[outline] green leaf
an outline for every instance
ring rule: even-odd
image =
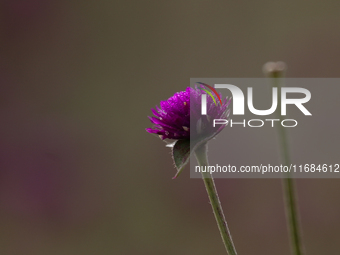
[[[204,143],[207,143],[208,141],[216,136],[216,133],[215,133],[208,136],[201,136],[194,140],[186,139],[178,140],[172,143],[168,143],[165,147],[171,147],[172,149],[172,157],[174,161],[177,171],[176,175],[172,178],[174,179],[178,177],[189,160],[191,152],[195,151],[198,147]]]
[[[175,165],[177,169],[177,172],[173,179],[177,178],[183,169],[186,164],[188,163],[190,156],[190,139],[186,139],[182,140],[177,140],[174,144],[173,148],[172,149],[172,155]]]
[[[196,150],[197,147],[204,143],[206,143],[216,135],[214,133],[213,135],[205,137],[200,137],[199,139],[193,140],[190,144],[190,139],[188,139],[178,140],[171,144],[168,144],[167,147],[172,147],[172,155],[177,171],[176,175],[172,178],[174,179],[178,177],[189,160],[191,152]]]

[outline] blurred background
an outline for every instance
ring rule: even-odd
[[[340,37],[340,2],[336,0],[311,1],[221,1],[193,0],[177,1],[76,1],[0,0],[0,254],[8,255],[35,254],[120,254],[156,255],[161,254],[225,254],[202,180],[190,179],[188,169],[176,180],[171,179],[175,174],[168,148],[161,141],[146,133],[145,128],[152,126],[147,118],[153,107],[187,86],[191,77],[262,77],[262,65],[268,61],[285,61],[288,66],[287,77],[339,77]],[[289,244],[285,222],[281,183],[280,179],[218,179],[216,183],[231,231],[239,254],[289,254]],[[302,228],[307,254],[339,254],[340,220],[340,180],[322,179],[298,179],[297,184]]]

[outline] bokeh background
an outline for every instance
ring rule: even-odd
[[[147,116],[151,114],[150,108],[188,86],[191,77],[262,77],[261,67],[266,61],[282,60],[288,64],[288,77],[339,77],[340,37],[340,2],[336,0],[311,1],[226,1],[189,0],[181,1],[80,1],[0,0],[0,254],[8,255],[29,254],[116,254],[163,255],[177,254],[225,254],[202,181],[198,179],[190,179],[188,169],[176,180],[171,179],[175,172],[169,153],[162,142],[145,132],[145,128],[151,126]],[[235,243],[239,254],[289,254],[289,248],[282,197],[281,181],[277,179],[221,179],[216,182]],[[308,254],[339,254],[340,220],[340,180],[301,179],[297,181],[304,241]]]

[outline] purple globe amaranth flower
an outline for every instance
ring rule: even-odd
[[[179,140],[184,139],[209,140],[218,134],[226,125],[218,125],[213,128],[213,119],[226,119],[229,115],[228,107],[231,101],[225,98],[221,105],[215,97],[214,99],[203,90],[201,84],[199,87],[195,86],[195,88],[187,87],[185,91],[178,92],[176,93],[166,101],[160,101],[160,109],[157,105],[152,111],[155,117],[149,117],[150,121],[154,124],[154,128],[147,128],[146,131],[150,133],[157,134],[162,140],[167,139],[172,139]],[[201,95],[206,93],[207,103],[207,115],[201,115]]]

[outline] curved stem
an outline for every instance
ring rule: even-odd
[[[237,253],[234,245],[232,239],[223,211],[214,182],[214,181],[209,171],[202,173],[202,176],[209,198],[217,223],[223,242],[227,251],[229,255],[237,255]],[[207,166],[209,165],[207,157],[207,144],[205,143],[198,147],[195,151],[195,155],[198,162],[200,166]]]

